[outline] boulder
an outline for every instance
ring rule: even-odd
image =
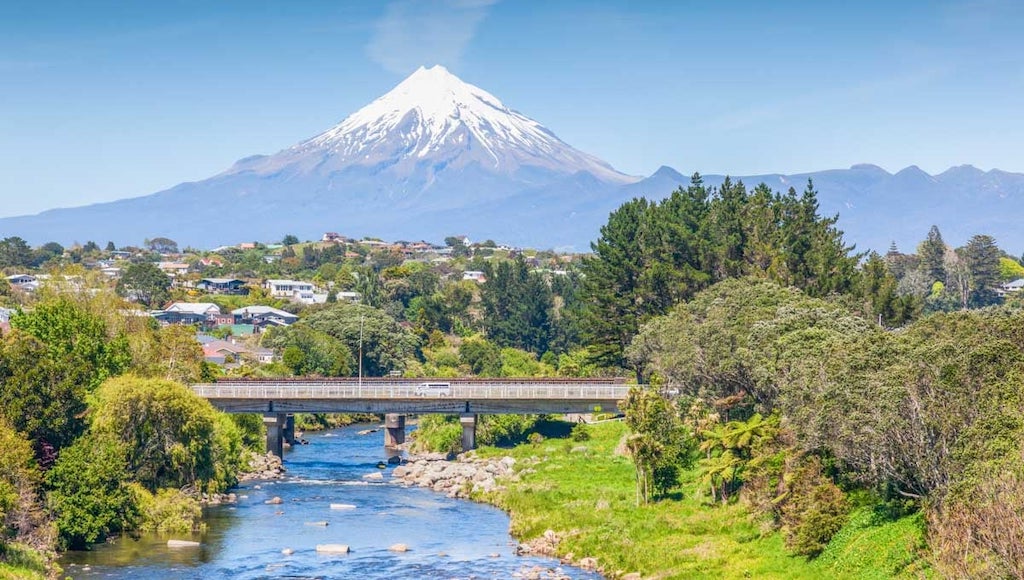
[[[394,552],[407,552],[409,549],[407,545],[402,543],[396,543],[389,547],[388,550]]]
[[[288,556],[294,554],[294,550],[290,548],[285,548],[281,550],[281,554]]]
[[[403,459],[399,456],[395,455],[388,458],[387,463],[393,465],[397,465],[401,464],[402,460]]]
[[[276,505],[281,504],[284,502],[283,501],[280,497],[276,496],[264,502],[265,504]]]
[[[363,479],[372,480],[383,480],[383,475],[379,472],[375,472],[369,474],[363,475]]]
[[[346,554],[350,552],[349,546],[344,544],[318,544],[316,547],[316,553],[342,554]]]
[[[578,565],[581,568],[588,571],[592,571],[596,570],[598,566],[597,559],[592,557],[585,557],[579,560]]]

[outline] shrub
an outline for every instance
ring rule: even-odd
[[[578,423],[571,430],[570,436],[573,441],[581,442],[591,440],[591,435],[588,426],[583,423]]]
[[[447,453],[456,453],[462,450],[461,438],[462,434],[462,427],[454,417],[438,415],[428,415],[420,419],[417,428],[413,433],[414,441],[413,448],[419,450]]]
[[[46,482],[49,488],[49,504],[56,517],[60,544],[64,547],[83,548],[113,533],[134,528],[139,519],[136,497],[127,483],[128,479],[124,448],[114,440],[89,434],[80,438],[72,445],[63,450],[53,467],[46,475]]]
[[[151,493],[142,486],[135,484],[132,489],[138,501],[138,506],[141,517],[138,529],[142,531],[157,532],[174,532],[185,533],[199,530],[201,526],[202,509],[197,499],[179,490],[167,488],[159,490],[155,495]]]
[[[533,445],[538,445],[544,441],[544,437],[539,433],[534,432],[529,434],[527,438],[528,442]]]
[[[183,487],[197,483],[204,485],[211,481],[215,488],[232,479],[225,473],[233,468],[228,465],[217,465],[218,460],[230,461],[233,452],[223,447],[234,444],[226,439],[218,442],[218,435],[236,439],[240,447],[241,438],[236,428],[226,435],[227,421],[217,422],[218,414],[208,402],[198,397],[181,384],[166,380],[144,379],[129,376],[108,380],[97,390],[92,430],[122,444],[128,469],[137,481],[153,492],[162,487]]]
[[[786,544],[794,553],[807,556],[817,556],[826,547],[831,539],[846,523],[849,506],[845,495],[833,482],[822,474],[820,461],[816,457],[810,459],[792,474],[792,480],[790,484],[790,494],[781,508],[781,517]]]

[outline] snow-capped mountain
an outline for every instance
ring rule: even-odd
[[[244,158],[216,176],[146,196],[76,208],[51,210],[37,215],[0,219],[0,237],[17,234],[33,244],[113,241],[119,245],[138,243],[160,235],[197,248],[255,240],[280,240],[286,233],[313,240],[327,230],[355,237],[370,235],[390,239],[428,239],[436,242],[453,233],[533,247],[568,247],[585,252],[612,210],[636,195],[660,200],[689,178],[665,166],[644,180],[624,175],[599,159],[571,147],[538,122],[509,108],[489,92],[464,82],[440,66],[419,69],[392,90],[324,132],[275,154]],[[762,181],[777,190],[802,189],[810,177],[818,188],[822,214],[840,213],[839,226],[859,249],[885,251],[891,241],[910,251],[934,223],[940,226],[947,241],[959,245],[976,232],[993,235],[1002,248],[1016,253],[1024,248],[1024,236],[1015,219],[1024,213],[1024,175],[964,166],[933,176],[913,166],[893,174],[870,164],[797,175],[772,174],[739,178],[751,187]],[[723,177],[708,175],[704,182],[716,186]]]
[[[453,232],[523,244],[572,245],[584,250],[599,225],[585,210],[594,207],[615,207],[617,189],[639,180],[616,171],[609,164],[569,146],[541,124],[507,107],[497,97],[456,77],[442,66],[420,68],[390,91],[321,134],[272,155],[244,158],[222,173],[200,182],[185,183],[152,195],[77,208],[52,210],[33,216],[0,219],[0,232],[12,232],[36,244],[51,240],[65,242],[111,239],[119,244],[135,244],[155,236],[171,237],[181,244],[205,247],[247,240],[275,240],[287,233],[313,239],[325,231],[337,231],[352,236],[440,240]]]
[[[231,172],[250,171],[261,174],[274,173],[288,166],[302,171],[326,174],[352,166],[386,168],[392,172],[410,174],[425,167],[432,172],[464,168],[475,164],[494,173],[512,175],[524,168],[542,168],[558,173],[568,174],[584,171],[613,182],[631,181],[599,159],[574,149],[536,121],[510,109],[489,92],[464,82],[439,65],[428,69],[421,67],[392,90],[323,133],[272,156],[248,159],[236,165]]]

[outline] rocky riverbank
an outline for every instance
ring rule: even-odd
[[[254,452],[249,452],[247,459],[248,468],[239,475],[239,482],[243,482],[253,480],[262,480],[279,479],[284,477],[285,469],[282,464],[282,460],[271,452],[268,452],[264,455]]]
[[[412,456],[407,463],[395,467],[391,476],[404,484],[429,488],[453,498],[470,499],[474,493],[495,491],[500,488],[499,478],[509,478],[516,477],[514,471],[515,459],[508,457],[483,459],[470,452],[453,458],[441,453]]]

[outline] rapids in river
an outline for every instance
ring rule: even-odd
[[[239,496],[237,503],[209,507],[205,511],[206,530],[200,534],[144,535],[136,540],[124,538],[94,547],[91,551],[69,552],[60,560],[66,575],[76,579],[222,579],[291,578],[328,579],[367,578],[396,579],[509,578],[541,569],[540,577],[598,578],[593,574],[543,558],[515,556],[515,542],[508,534],[509,516],[488,505],[453,499],[426,489],[405,487],[390,481],[390,467],[384,471],[384,481],[367,481],[362,476],[378,471],[377,463],[385,457],[382,432],[358,436],[366,425],[355,425],[326,432],[305,434],[310,445],[299,445],[285,454],[286,478],[274,481],[249,481],[232,490]],[[317,544],[347,544],[351,553],[332,555],[316,553]],[[201,542],[198,547],[168,548],[168,538]],[[409,552],[389,552],[390,545],[407,544]],[[275,496],[284,500],[279,506],[263,503]],[[331,509],[331,504],[352,504],[354,509]],[[284,549],[295,550],[291,555],[281,554]]]

